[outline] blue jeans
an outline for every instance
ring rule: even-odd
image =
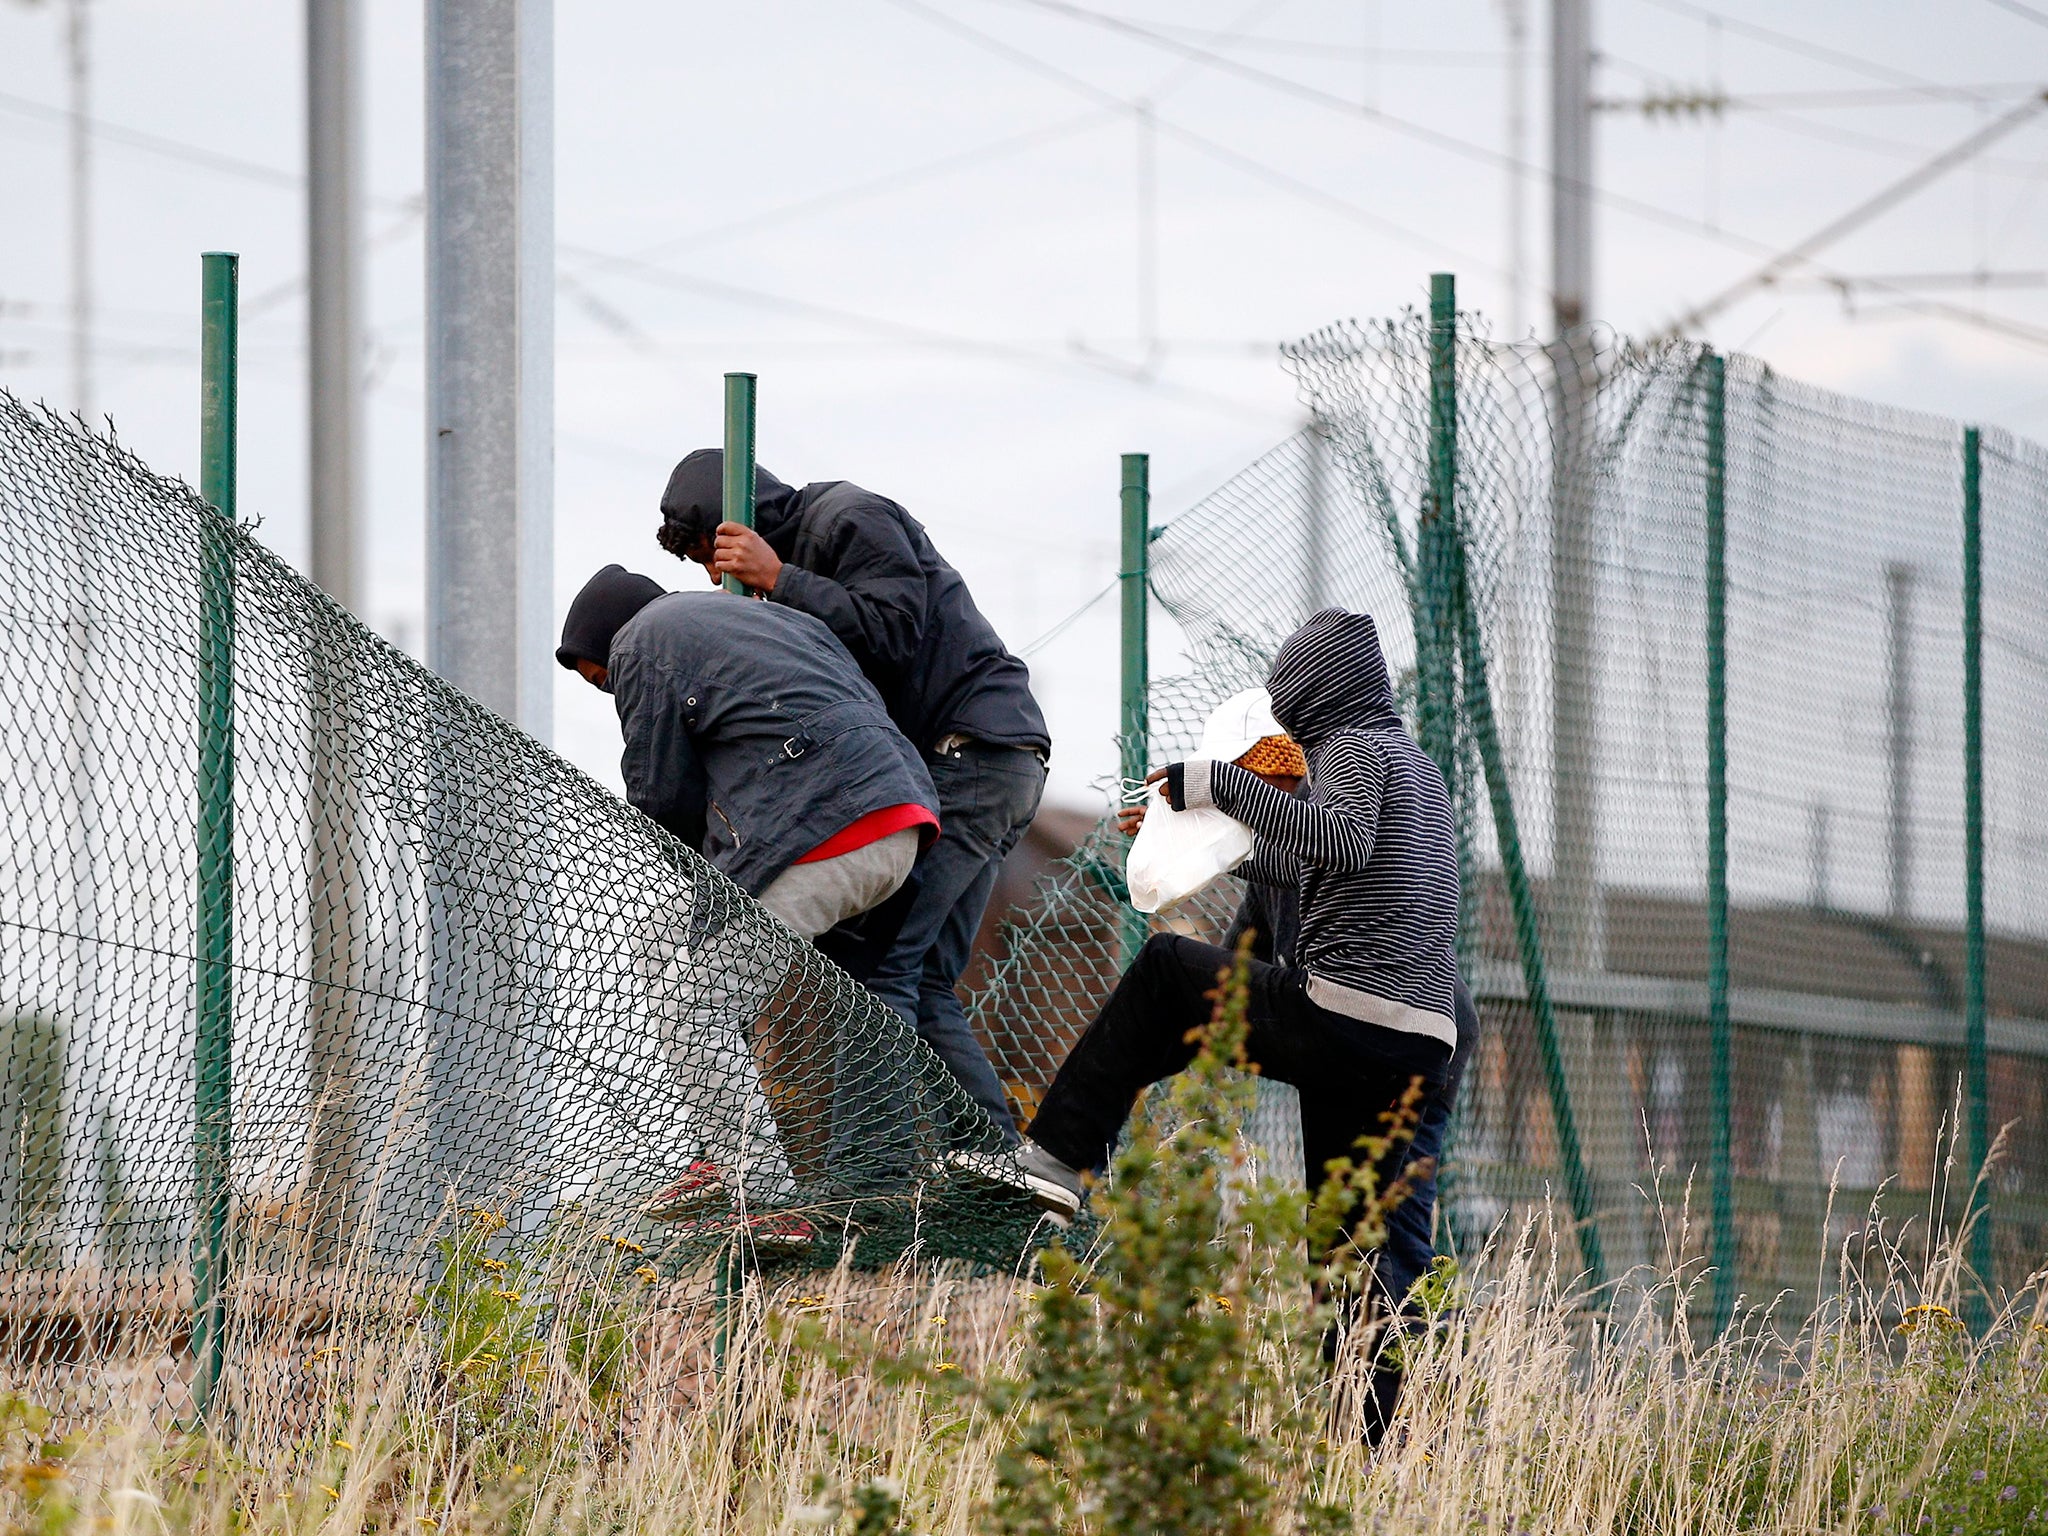
[[[942,835],[918,865],[919,889],[895,939],[866,983],[872,992],[912,1025],[1011,1145],[1019,1138],[1002,1086],[967,1020],[956,990],[1002,864],[1036,814],[1047,774],[1040,757],[1031,750],[969,742],[951,753],[926,759],[938,796]],[[968,1127],[959,1126],[954,1135],[968,1139]]]
[[[1432,1230],[1437,1191],[1436,1173],[1417,1182],[1408,1197],[1389,1214],[1386,1240],[1374,1263],[1378,1282],[1386,1297],[1390,1311],[1399,1312],[1410,1288],[1431,1264],[1436,1255]],[[1420,1117],[1404,1163],[1423,1158],[1439,1159],[1452,1108],[1449,1098],[1439,1092],[1430,1096]]]

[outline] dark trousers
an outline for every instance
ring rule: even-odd
[[[1376,1280],[1390,1310],[1399,1310],[1412,1285],[1429,1267],[1437,1255],[1433,1230],[1437,1191],[1435,1171],[1416,1179],[1407,1197],[1389,1214],[1386,1242],[1375,1260]],[[1425,1104],[1406,1155],[1409,1162],[1440,1159],[1453,1105],[1447,1097],[1434,1093]]]
[[[1031,1126],[1032,1139],[1075,1169],[1099,1168],[1106,1162],[1140,1089],[1184,1069],[1196,1053],[1187,1033],[1211,1018],[1218,975],[1234,962],[1231,951],[1175,935],[1155,935],[1148,940],[1103,1008],[1064,1061]],[[1450,1056],[1449,1047],[1428,1037],[1390,1030],[1332,1013],[1308,1000],[1300,972],[1253,960],[1249,967],[1247,1058],[1263,1075],[1295,1086],[1300,1094],[1303,1143],[1309,1184],[1320,1185],[1330,1160],[1353,1157],[1359,1139],[1382,1131],[1385,1117],[1419,1076],[1427,1084],[1440,1083]],[[1382,1188],[1408,1153],[1404,1145],[1391,1150],[1382,1170]]]
[[[866,982],[872,992],[916,1028],[969,1095],[985,1111],[1008,1142],[1018,1138],[1003,1088],[968,1022],[956,990],[1002,864],[1036,814],[1047,774],[1041,758],[1031,750],[969,742],[952,753],[926,759],[939,799],[941,836],[918,864],[919,888],[894,941]]]

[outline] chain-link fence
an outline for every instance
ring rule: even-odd
[[[1464,1243],[1550,1199],[1602,1278],[1673,1254],[1717,1260],[1753,1299],[1825,1285],[1821,1236],[1842,1237],[1873,1200],[1915,1240],[1963,1215],[1978,1140],[2001,1133],[1977,1257],[2010,1286],[2048,1251],[2048,680],[2048,454],[2032,445],[1786,383],[1753,362],[1587,334],[1553,350],[1500,346],[1445,314],[1326,331],[1288,350],[1315,421],[1152,538],[1151,590],[1192,664],[1150,690],[1150,757],[1188,751],[1211,704],[1262,679],[1267,656],[1304,616],[1333,602],[1376,614],[1410,719],[1453,783],[1465,848],[1464,964],[1486,1019],[1446,1166],[1447,1234]],[[455,1211],[483,1209],[499,1251],[563,1252],[574,1234],[643,1250],[650,1274],[696,1273],[763,1233],[802,1262],[884,1261],[915,1241],[964,1257],[1014,1263],[1034,1216],[932,1177],[940,1152],[995,1133],[909,1029],[668,835],[375,637],[195,496],[73,424],[0,395],[5,841],[0,864],[0,1342],[39,1358],[73,1358],[137,1327],[181,1332],[197,1312],[202,1370],[228,1382],[266,1335],[411,1307]],[[1119,837],[1105,824],[1007,930],[973,1013],[1025,1115],[1116,976],[1131,936]],[[679,1223],[644,1212],[701,1160],[720,1170],[717,1197]],[[1154,921],[1216,935],[1236,905],[1228,882]],[[1298,1165],[1285,1090],[1268,1084],[1258,1126],[1278,1165]]]
[[[1832,1272],[1821,1251],[1857,1229],[1874,1201],[1909,1249],[1969,1210],[1973,1101],[1996,1148],[1975,1258],[2011,1286],[2048,1257],[2048,841],[2038,812],[2048,774],[2048,453],[2029,443],[1787,382],[1752,360],[1586,332],[1555,348],[1492,344],[1470,317],[1327,329],[1287,349],[1313,424],[1153,535],[1151,591],[1181,633],[1190,669],[1151,687],[1152,760],[1192,749],[1207,708],[1262,676],[1279,640],[1316,608],[1336,603],[1376,615],[1412,726],[1452,780],[1465,851],[1462,957],[1486,1024],[1447,1155],[1444,1236],[1468,1244],[1545,1200],[1575,1224],[1580,1258],[1606,1280],[1675,1258],[1721,1262],[1723,1315],[1736,1299],[1812,1301]],[[1011,932],[1007,954],[975,1013],[1028,1102],[1114,977],[1120,946],[1121,844],[1105,829]],[[1972,966],[1967,741],[1973,717],[1982,728],[1982,963]],[[1981,695],[1966,688],[1966,508],[1981,516]],[[1228,921],[1237,892],[1219,889],[1157,921],[1213,936]],[[1987,1059],[1970,1070],[1974,975]],[[1268,1084],[1267,1127],[1285,1127],[1287,1091]]]
[[[0,393],[0,682],[5,832],[0,861],[0,1339],[19,1356],[63,1360],[138,1328],[178,1340],[196,1309],[203,1379],[229,1380],[267,1329],[408,1308],[448,1234],[481,1221],[501,1250],[562,1252],[564,1229],[587,1230],[603,1253],[631,1243],[662,1276],[734,1247],[829,1264],[851,1243],[860,1261],[885,1262],[918,1232],[941,1251],[1014,1259],[1034,1219],[1026,1203],[947,1212],[945,1186],[917,1182],[944,1149],[1000,1145],[1000,1136],[907,1026],[653,822],[384,643],[182,485],[153,475],[115,444]],[[656,1224],[642,1212],[702,1161],[719,1175],[685,1220]]]

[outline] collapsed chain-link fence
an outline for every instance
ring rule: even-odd
[[[1432,323],[1416,314],[1389,324],[1333,327],[1286,349],[1312,424],[1153,535],[1152,596],[1178,628],[1190,668],[1151,687],[1150,759],[1162,763],[1194,747],[1207,709],[1262,677],[1278,642],[1315,609],[1335,603],[1375,614],[1411,724],[1452,778],[1465,852],[1462,960],[1486,1023],[1447,1152],[1443,1241],[1467,1244],[1547,1203],[1576,1236],[1576,1256],[1602,1281],[1675,1261],[1721,1262],[1723,1316],[1734,1301],[1811,1303],[1874,1203],[1909,1250],[1962,1225],[1971,1206],[1971,1108],[1996,1145],[1973,1254],[1999,1285],[2015,1286],[2048,1259],[2048,843],[2038,811],[2048,786],[2048,454],[2033,444],[1793,383],[1690,343],[1644,347],[1592,330],[1554,348],[1495,345],[1469,317]],[[1113,980],[1126,945],[1119,838],[1105,826],[1019,919],[975,1015],[1027,1105]],[[1972,476],[1981,520],[1983,1064],[1971,1073],[1965,527]],[[1223,931],[1239,893],[1217,888],[1154,921],[1209,937]],[[1262,1129],[1279,1141],[1290,1090],[1263,1084]]]
[[[655,824],[383,642],[196,496],[80,426],[0,393],[0,685],[7,727],[0,739],[0,1240],[0,1339],[17,1355],[63,1361],[127,1331],[181,1341],[196,1310],[202,1379],[229,1380],[267,1330],[408,1310],[455,1235],[484,1229],[498,1249],[562,1252],[564,1230],[587,1231],[601,1256],[629,1247],[651,1275],[672,1276],[714,1252],[882,1263],[918,1236],[941,1252],[1015,1262],[1033,1214],[980,1197],[963,1212],[931,1173],[944,1150],[1001,1145],[994,1128],[905,1024]],[[718,1169],[719,1185],[680,1221],[648,1221],[641,1212],[700,1161]]]

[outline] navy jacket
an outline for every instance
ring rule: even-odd
[[[629,801],[691,844],[753,896],[818,845],[869,812],[910,802],[939,811],[927,769],[851,656],[821,621],[788,608],[712,590],[664,595],[641,608],[611,639],[608,673],[625,740],[622,769]]]
[[[1028,667],[1009,651],[976,606],[960,573],[941,557],[921,526],[901,505],[846,481],[812,483],[797,491],[757,467],[755,528],[785,563],[771,596],[773,602],[823,619],[879,688],[894,719],[921,752],[955,731],[994,744],[1051,750],[1048,728],[1030,689]],[[722,450],[693,451],[676,467],[662,500],[662,546],[680,555],[723,520]]]

